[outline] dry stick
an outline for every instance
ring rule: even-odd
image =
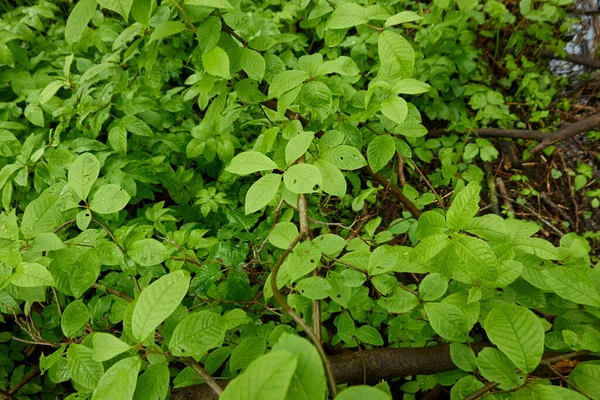
[[[322,343],[311,328],[302,318],[298,316],[288,304],[283,296],[280,292],[277,286],[277,274],[279,269],[287,257],[295,247],[304,237],[303,233],[301,231],[293,240],[285,251],[279,258],[273,267],[271,274],[271,287],[275,298],[281,306],[296,323],[302,327],[317,349],[321,357],[327,378],[328,383],[331,396],[335,398],[337,391],[335,380],[331,366],[323,348]]]
[[[400,202],[412,215],[413,217],[417,219],[420,217],[421,213],[411,201],[400,191],[398,187],[390,182],[382,175],[378,171],[377,173],[373,172],[369,166],[364,166],[361,170],[371,177],[372,180],[374,180],[380,184],[385,188],[390,190],[391,192]]]
[[[509,212],[514,213],[514,210],[510,201],[510,196],[509,196],[503,181],[501,177],[497,177],[495,182],[499,192],[501,192],[497,195],[502,198],[505,206],[506,206]]]
[[[191,358],[187,358],[185,362],[204,379],[209,387],[219,396],[223,393],[223,390],[209,373],[205,370],[203,366]]]
[[[582,65],[596,69],[600,69],[600,60],[591,59],[586,57],[579,56],[574,54],[567,54],[564,58],[558,54],[551,50],[540,50],[538,53],[541,57],[550,59],[561,60],[567,61],[572,63]]]
[[[538,153],[553,144],[579,134],[594,130],[600,127],[600,113],[595,113],[574,123],[565,125],[553,132],[546,132],[530,130],[507,129],[509,130],[491,128],[477,129],[471,131],[480,137],[486,137],[507,138],[533,140],[539,141],[539,144],[531,150],[532,155]],[[437,137],[454,132],[443,129],[433,129],[426,135],[429,137]]]
[[[404,159],[400,152],[396,152],[398,168],[398,174],[397,172],[398,178],[398,182],[400,187],[404,187],[406,184],[406,179],[404,173]]]
[[[429,180],[422,172],[415,162],[413,160],[409,159],[409,161],[412,165],[417,171],[426,184],[430,189],[436,197],[440,205],[445,212],[446,209],[444,205],[443,200],[431,184]]]
[[[571,382],[563,375],[551,365],[552,364],[541,362],[543,363],[556,375],[565,383],[573,389],[585,397],[589,399],[591,399],[591,397],[586,394],[577,386],[573,383]]]

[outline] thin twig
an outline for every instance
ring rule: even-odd
[[[102,290],[110,294],[112,294],[117,296],[125,300],[130,302],[134,300],[134,298],[123,292],[117,290],[113,288],[96,283],[95,283],[91,286],[96,289]]]
[[[117,246],[121,252],[121,253],[125,253],[124,249],[121,246],[118,242],[116,238],[107,226],[102,223],[96,219],[92,217],[91,221],[97,224],[107,232],[111,239]]]
[[[194,360],[190,358],[186,358],[186,363],[203,378],[211,389],[219,396],[223,393],[223,390],[214,379],[204,368],[204,367]]]
[[[417,171],[426,184],[436,197],[439,203],[443,210],[446,210],[442,199],[435,189],[434,189],[429,180],[422,172],[417,165],[413,160],[410,159],[408,160],[411,164]]]
[[[9,394],[13,395],[18,392],[21,388],[40,373],[40,367],[36,366],[26,375],[14,386],[9,390]]]

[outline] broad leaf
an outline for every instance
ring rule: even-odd
[[[322,185],[322,179],[318,168],[313,165],[307,164],[297,164],[288,168],[283,175],[284,182],[288,190],[289,190],[293,193],[311,193],[317,190],[317,186]]]
[[[103,374],[98,383],[98,387],[94,392],[92,396],[92,400],[131,400],[135,391],[137,379],[141,364],[141,359],[136,356],[123,359],[114,364]]]
[[[114,184],[109,184],[101,187],[94,194],[90,203],[90,208],[91,210],[100,214],[109,214],[117,212],[123,209],[128,203],[131,197],[125,190],[118,185]]]
[[[396,151],[395,143],[392,137],[387,135],[382,135],[374,138],[369,144],[367,151],[367,156],[369,163],[369,165],[375,173],[385,167],[393,157]]]
[[[65,38],[68,43],[72,44],[80,40],[85,29],[93,16],[98,4],[96,0],[81,0],[76,3],[67,20],[65,31]]]
[[[384,100],[381,104],[381,111],[383,115],[390,119],[398,124],[403,124],[408,114],[408,107],[406,102],[403,98],[396,96],[390,96]]]
[[[269,174],[262,177],[251,186],[246,194],[245,201],[245,215],[258,211],[264,207],[274,198],[278,191],[281,183],[281,175],[275,174]]]
[[[245,175],[260,171],[277,169],[277,164],[270,159],[270,158],[259,152],[253,151],[247,151],[237,155],[232,159],[230,164],[226,169],[228,172],[239,175]]]
[[[133,260],[142,266],[150,266],[159,264],[166,260],[168,256],[168,251],[164,245],[156,240],[148,238],[136,241],[128,248],[127,253]]]
[[[544,269],[542,273],[546,281],[555,293],[561,297],[577,304],[583,304],[600,307],[600,295],[594,286],[588,275],[583,271],[571,268],[563,267]]]
[[[174,356],[185,356],[197,358],[202,357],[208,350],[221,346],[225,336],[225,326],[223,318],[219,315],[209,311],[200,311],[188,315],[180,322],[175,329],[169,342],[169,348]]]
[[[447,212],[446,220],[450,228],[456,230],[460,230],[472,220],[479,210],[479,195],[480,187],[476,182],[471,182],[455,197]]]
[[[100,169],[100,163],[91,153],[83,153],[70,165],[68,172],[68,181],[70,185],[81,200],[86,200],[92,186],[98,177]]]

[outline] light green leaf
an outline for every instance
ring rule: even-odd
[[[20,287],[54,286],[55,284],[53,277],[46,267],[41,264],[35,263],[22,262],[17,267],[15,273],[11,275],[10,282],[14,285]]]
[[[95,332],[92,338],[93,348],[93,359],[100,362],[106,361],[122,353],[131,349],[131,347],[127,344],[113,335],[108,333],[100,332]]]
[[[509,390],[521,385],[523,380],[519,378],[516,372],[515,366],[508,357],[498,350],[493,348],[485,348],[478,354],[477,361],[477,366],[479,371],[483,377],[490,381],[500,383],[500,389]]]
[[[405,78],[411,78],[413,74],[415,55],[414,50],[408,41],[397,33],[386,30],[379,35],[378,42],[378,51],[381,63],[392,62],[398,63],[401,67],[401,76]]]
[[[287,393],[285,400],[302,400],[321,399],[325,398],[327,388],[323,364],[316,348],[306,339],[295,335],[284,333],[273,347],[272,352],[279,352],[284,351],[297,355],[298,362]]]
[[[333,60],[329,60],[322,63],[318,68],[316,74],[317,76],[326,75],[334,73],[344,76],[354,76],[360,73],[360,70],[353,59],[349,57],[345,56],[341,56]]]
[[[469,346],[462,343],[455,342],[450,345],[450,352],[453,363],[463,371],[472,372],[476,369],[476,357],[473,351]]]
[[[312,143],[314,136],[314,132],[302,132],[291,139],[288,143],[285,148],[285,160],[288,165],[295,161],[303,155],[304,155]]]
[[[296,246],[286,262],[288,267],[287,272],[289,277],[292,282],[305,275],[313,271],[319,264],[321,257],[321,253],[319,247],[308,241]]]
[[[367,164],[359,150],[353,146],[341,145],[328,150],[322,154],[322,159],[329,162],[341,170],[353,170],[361,168]]]
[[[383,346],[384,342],[382,337],[378,330],[373,327],[369,325],[363,325],[355,331],[355,335],[360,342],[376,346]]]
[[[248,77],[257,81],[261,82],[264,76],[265,72],[265,66],[266,64],[264,58],[257,52],[246,47],[242,51],[241,65],[243,70],[247,73]]]
[[[126,20],[127,20],[134,0],[96,0],[100,6],[106,8],[119,14]]]
[[[109,131],[108,136],[108,142],[113,149],[117,152],[124,155],[127,151],[127,131],[126,127],[123,123],[119,123],[114,125]]]
[[[321,277],[315,276],[313,277],[309,277],[301,280],[297,283],[295,288],[299,293],[308,298],[312,300],[323,299],[327,298],[328,294],[332,287],[329,282],[325,279]]]
[[[72,380],[85,388],[92,390],[96,388],[99,380],[105,371],[102,363],[98,362],[93,359],[93,350],[85,346],[78,344],[70,344],[67,353],[67,362],[68,372]]]
[[[600,398],[600,365],[592,363],[583,362],[578,364],[569,376],[569,380],[575,384],[585,393],[589,396],[594,399]]]
[[[283,249],[285,249],[291,244],[293,240],[298,234],[298,230],[295,224],[291,222],[282,222],[277,224],[269,233],[268,238],[270,243],[276,247]]]
[[[98,386],[92,396],[92,400],[132,400],[136,387],[138,374],[141,366],[141,360],[138,356],[122,359],[114,364],[103,374],[98,383]]]
[[[367,156],[371,169],[376,172],[384,168],[393,157],[395,153],[395,143],[392,137],[387,135],[380,135],[382,136],[377,136],[369,143],[367,151]]]
[[[247,151],[237,155],[232,159],[230,164],[226,169],[228,172],[239,175],[245,175],[261,171],[277,169],[277,164],[268,157],[259,152],[253,151]]]
[[[117,212],[123,209],[128,203],[131,197],[126,191],[116,184],[109,184],[101,187],[95,193],[90,203],[90,208],[91,210],[100,214],[109,214]]]
[[[307,164],[296,164],[286,170],[283,176],[284,182],[288,190],[289,190],[293,193],[311,193],[316,190],[316,186],[322,184],[322,179],[318,168],[313,165]]]
[[[228,385],[219,398],[221,400],[279,400],[285,398],[298,362],[298,355],[285,351],[274,351],[260,357],[252,362],[242,374],[241,374]]]
[[[472,220],[479,210],[479,194],[481,187],[475,182],[471,182],[457,194],[447,212],[446,220],[450,228],[456,230],[460,230]]]
[[[133,335],[137,340],[142,341],[155,330],[157,326],[165,320],[177,307],[186,294],[189,286],[190,278],[181,270],[168,274],[158,279],[142,291],[134,307],[132,319],[132,331]]]
[[[221,346],[225,336],[225,324],[222,316],[210,311],[201,311],[187,315],[176,327],[169,342],[169,348],[174,356],[179,357],[183,356],[199,358],[205,355],[208,350]]]
[[[416,232],[416,239],[422,240],[429,236],[447,233],[448,230],[444,216],[440,213],[433,210],[423,212],[419,218],[418,225]]]
[[[541,271],[547,283],[552,289],[560,297],[578,304],[584,304],[596,307],[600,307],[600,296],[597,291],[588,274],[581,270],[565,267],[549,268]]]
[[[233,9],[233,6],[226,0],[185,0],[185,4],[187,5],[198,6],[203,6],[217,8]]]
[[[34,103],[29,103],[26,107],[24,113],[25,117],[34,125],[40,127],[44,127],[45,124],[44,119],[44,115],[42,110],[38,104]]]
[[[469,236],[459,236],[458,239],[453,241],[453,248],[457,259],[455,265],[451,266],[453,279],[469,284],[475,284],[483,280],[495,281],[498,277],[498,260],[489,243],[477,238]]]
[[[131,11],[131,15],[135,21],[141,24],[145,27],[149,26],[150,22],[151,12],[152,14],[152,8],[154,0],[133,0]]]
[[[90,190],[98,177],[100,169],[100,162],[90,153],[83,153],[70,165],[68,172],[68,182],[78,196],[82,200],[86,200]]]
[[[137,385],[134,393],[133,400],[163,400],[166,398],[169,388],[170,375],[167,363],[151,364],[138,379]]]
[[[533,393],[535,400],[586,400],[587,398],[579,393],[569,389],[558,386],[556,386],[537,384],[534,388]]]
[[[323,159],[315,161],[314,165],[318,168],[322,178],[322,183],[321,187],[324,192],[335,196],[342,197],[345,195],[347,186],[345,178],[341,171],[333,164]]]
[[[360,385],[358,386],[352,386],[344,390],[337,395],[334,400],[390,400],[393,398],[386,393],[374,387],[368,386],[364,386]]]
[[[202,55],[202,61],[205,69],[209,74],[227,79],[231,78],[230,77],[230,64],[229,57],[226,52],[221,47],[215,46],[210,50]]]
[[[139,136],[145,136],[149,137],[153,136],[153,133],[149,126],[142,120],[132,115],[127,115],[121,119],[121,121],[129,132]]]
[[[142,266],[150,266],[160,264],[168,258],[168,251],[164,245],[155,239],[147,238],[134,242],[127,251],[127,253],[134,261]]]
[[[76,3],[67,20],[65,31],[65,38],[68,44],[71,45],[80,40],[84,31],[95,12],[97,4],[96,0],[81,0]]]
[[[87,306],[83,302],[82,300],[77,300],[70,303],[64,310],[61,322],[62,331],[65,336],[70,338],[80,336],[76,334],[81,332],[80,331],[88,321],[91,316]]]
[[[181,32],[185,29],[185,24],[180,21],[167,21],[157,25],[151,35],[148,43],[152,43],[154,41],[160,41],[166,37],[174,35]]]
[[[417,21],[423,19],[423,18],[416,13],[412,11],[402,11],[392,16],[387,19],[384,26],[387,27],[405,23]]]
[[[309,76],[305,71],[297,70],[291,70],[287,71],[284,71],[275,76],[270,83],[268,94],[268,98],[277,98],[289,91],[301,85]]]
[[[342,4],[335,8],[327,25],[327,29],[343,29],[350,28],[357,25],[366,24],[368,21],[368,15],[365,9],[355,3],[350,2],[348,3]]]
[[[413,294],[401,288],[396,288],[391,296],[383,297],[378,300],[378,305],[379,305],[391,313],[398,313],[398,314],[407,312],[415,308],[419,303],[419,299]]]
[[[253,361],[263,355],[266,349],[266,340],[263,338],[254,336],[250,336],[243,339],[232,351],[229,364],[230,371],[237,371],[245,368]]]
[[[427,84],[423,82],[410,78],[406,78],[408,79],[403,79],[396,83],[392,89],[394,93],[403,94],[412,94],[410,95],[416,94],[425,93],[430,90],[431,87]]]
[[[233,309],[227,312],[223,316],[223,322],[225,330],[231,330],[243,325],[250,323],[253,320],[246,313],[244,310],[237,308],[238,309]]]
[[[442,303],[428,303],[424,304],[425,313],[426,312],[433,330],[443,338],[448,340],[465,341],[467,338],[468,330],[465,315],[459,308],[450,304]]]
[[[64,81],[57,80],[50,83],[43,89],[38,98],[39,101],[42,105],[48,102],[56,93],[59,89],[65,85]]]
[[[544,328],[538,317],[532,312],[526,308],[512,304],[501,304],[494,307],[488,314],[485,320],[484,327],[490,340],[494,344],[515,363],[516,366],[525,372],[530,372],[534,370],[540,362],[544,349]]]
[[[446,293],[448,286],[448,280],[442,275],[438,273],[431,273],[424,278],[419,285],[419,293],[421,297],[424,301],[432,301],[438,299]]]
[[[403,124],[408,114],[408,107],[406,102],[403,98],[396,96],[391,96],[382,101],[381,106],[381,111],[383,115],[390,119],[398,124]]]
[[[197,30],[197,34],[198,44],[204,53],[208,52],[216,46],[220,38],[221,31],[222,27],[221,21],[217,16],[211,15],[202,22]]]
[[[515,242],[517,248],[531,254],[546,260],[561,260],[563,257],[559,250],[555,247],[548,241],[543,239],[537,238],[525,238],[519,240]]]
[[[264,207],[274,198],[278,191],[281,183],[281,175],[275,174],[269,174],[262,177],[251,186],[248,191],[245,198],[245,215],[258,211]]]
[[[21,229],[25,238],[32,238],[41,233],[47,232],[53,229],[58,224],[58,198],[46,191],[41,194],[38,198],[30,202],[25,209],[21,225]]]

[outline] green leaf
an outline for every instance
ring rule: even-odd
[[[133,396],[133,400],[163,400],[166,398],[169,388],[170,375],[167,363],[152,364],[146,369],[138,379],[137,385]]]
[[[103,374],[98,383],[98,387],[94,392],[92,396],[92,400],[131,400],[135,391],[137,379],[141,364],[141,359],[136,356],[123,359],[114,364]]]
[[[245,215],[258,211],[264,207],[274,198],[278,191],[281,183],[281,175],[275,174],[269,174],[262,177],[251,186],[248,191],[245,198]]]
[[[88,307],[84,304],[82,300],[77,300],[70,303],[64,310],[61,322],[62,331],[65,336],[70,338],[78,336],[77,333],[81,330],[91,317]]]
[[[150,266],[160,264],[168,258],[169,253],[164,245],[155,239],[147,238],[135,242],[128,248],[127,253],[134,261],[142,266]]]
[[[312,143],[314,136],[314,132],[302,132],[291,139],[288,143],[285,148],[285,160],[288,165],[295,161],[303,155],[304,155]]]
[[[180,21],[167,21],[157,25],[151,35],[148,43],[152,43],[154,41],[160,41],[166,37],[174,35],[179,33],[185,30],[185,24]]]
[[[80,40],[84,31],[95,12],[97,4],[96,0],[81,0],[76,3],[67,20],[65,30],[65,38],[68,44],[71,45]]]
[[[313,271],[318,265],[321,258],[321,253],[318,247],[312,243],[307,241],[302,243],[296,247],[289,257],[286,263],[288,267],[287,270],[290,281],[294,281],[303,276]]]
[[[419,299],[413,294],[401,288],[396,288],[391,296],[383,297],[378,300],[378,305],[379,305],[391,313],[398,313],[398,314],[407,312],[415,308],[419,303]]]
[[[465,315],[459,308],[450,304],[440,303],[427,303],[423,305],[433,330],[443,338],[448,340],[465,341],[467,337],[468,330]]]
[[[587,395],[594,399],[600,398],[600,365],[592,363],[584,362],[578,364],[569,376],[569,380],[575,384]]]
[[[268,98],[278,98],[285,93],[301,85],[309,76],[305,71],[297,70],[291,70],[287,71],[284,71],[275,76],[270,83],[268,94]]]
[[[231,173],[239,175],[245,175],[261,171],[277,169],[277,164],[268,157],[259,152],[253,151],[247,151],[237,155],[232,159],[230,165],[225,170]]]
[[[382,101],[381,106],[381,111],[383,115],[390,119],[398,124],[403,124],[408,114],[408,107],[406,102],[403,98],[396,96],[391,96]],[[393,148],[395,151],[395,146]]]
[[[119,14],[126,20],[127,20],[134,0],[96,0],[100,6],[106,8]]]
[[[93,390],[97,385],[104,372],[104,368],[102,363],[98,362],[93,359],[93,350],[85,346],[78,344],[70,344],[67,353],[67,362],[68,372],[72,380],[85,388]]]
[[[26,107],[24,113],[25,117],[34,125],[40,127],[44,127],[45,125],[43,112],[39,105],[35,103],[29,103]]]
[[[227,79],[231,78],[230,77],[230,62],[229,57],[226,52],[221,47],[215,46],[210,50],[202,55],[202,61],[205,69],[209,74]]]
[[[415,55],[414,50],[408,41],[397,33],[386,30],[379,35],[378,42],[378,51],[381,63],[383,64],[389,62],[398,63],[401,67],[401,76],[405,78],[411,78],[413,74]]]
[[[54,365],[62,359],[62,356],[65,350],[67,345],[63,343],[60,348],[53,352],[51,355],[47,356],[41,353],[40,358],[39,367],[42,375]]]
[[[380,135],[382,136],[377,136],[369,143],[367,151],[367,156],[371,169],[376,172],[384,168],[393,157],[396,151],[395,148],[395,143],[392,137],[387,135]]]
[[[324,61],[317,69],[316,74],[318,76],[331,74],[336,73],[343,76],[355,76],[360,73],[360,70],[353,59],[345,56],[341,56],[333,60]]]
[[[93,359],[100,362],[106,361],[122,353],[131,349],[131,347],[127,344],[113,335],[108,333],[100,332],[95,332],[92,338],[93,348]]]
[[[341,171],[333,164],[323,159],[315,161],[314,165],[318,168],[322,178],[322,182],[321,187],[324,192],[335,196],[342,197],[345,195],[347,187],[345,178]]]
[[[153,0],[133,0],[131,11],[131,15],[135,21],[141,24],[145,27],[149,26],[150,22],[150,18],[152,13]]]
[[[20,287],[54,286],[55,284],[53,277],[46,267],[41,264],[35,263],[22,262],[17,267],[15,271],[11,276],[10,281],[14,285]]]
[[[242,51],[241,66],[243,70],[247,73],[248,77],[257,81],[261,82],[264,76],[265,72],[265,66],[266,64],[264,58],[257,52],[246,47]]]
[[[63,81],[58,80],[50,83],[43,89],[38,98],[39,101],[42,105],[48,102],[56,93],[60,88],[64,86],[65,82]]]
[[[126,191],[116,184],[109,184],[101,187],[95,193],[90,203],[90,208],[91,210],[100,214],[109,214],[117,212],[123,209],[128,203],[131,197]]]
[[[322,155],[322,159],[329,162],[341,170],[353,170],[361,168],[367,164],[359,150],[352,146],[344,145],[340,145],[324,152]]]
[[[394,93],[403,94],[412,94],[410,95],[425,93],[430,90],[431,87],[427,84],[423,82],[410,78],[406,78],[408,79],[403,79],[394,85],[392,89]]]
[[[440,213],[436,211],[432,210],[423,212],[419,218],[418,222],[418,226],[416,232],[416,239],[422,240],[430,236],[442,234],[446,233],[448,230],[444,216]]]
[[[226,331],[234,329],[242,325],[249,324],[253,319],[249,317],[244,310],[237,308],[239,309],[234,309],[227,312],[223,315],[223,323]]]
[[[585,400],[586,397],[572,390],[563,387],[546,385],[539,384],[534,387],[533,393],[536,400]]]
[[[132,321],[132,333],[136,340],[142,341],[155,330],[157,326],[165,320],[177,307],[186,294],[189,286],[190,277],[180,270],[168,274],[158,279],[142,291],[134,307]]]
[[[217,8],[233,9],[233,6],[226,0],[185,0],[185,4],[187,5],[198,6],[203,6]]]
[[[565,299],[573,302],[577,304],[584,304],[596,307],[600,307],[600,296],[594,285],[590,279],[589,275],[580,270],[566,267],[558,267],[541,270],[546,282],[558,296]]]
[[[485,320],[484,327],[491,342],[495,344],[503,353],[507,355],[516,366],[525,372],[530,372],[534,370],[540,362],[544,349],[544,328],[538,317],[532,312],[526,308],[512,304],[501,304],[494,307],[488,314]]]
[[[312,300],[324,299],[328,297],[328,294],[332,287],[328,281],[321,277],[316,276],[312,277],[309,277],[301,280],[296,284],[295,288],[299,293],[308,298]]]
[[[127,152],[127,128],[123,123],[119,123],[114,126],[109,130],[108,137],[108,142],[113,149],[114,150],[119,153],[124,154]]]
[[[384,342],[382,337],[378,330],[373,327],[368,325],[364,325],[357,329],[354,334],[360,342],[376,346],[383,346]]]
[[[476,369],[476,357],[472,349],[467,345],[455,342],[450,345],[450,352],[453,363],[463,371],[472,372]]]
[[[416,13],[412,11],[402,11],[392,16],[387,19],[384,26],[387,27],[405,23],[417,21],[423,19],[423,18]]]
[[[259,337],[251,336],[242,340],[238,346],[236,346],[232,352],[230,360],[230,370],[235,371],[245,368],[253,361],[262,355],[263,355],[266,349],[266,343],[265,339]]]
[[[298,363],[298,355],[285,351],[274,351],[260,357],[251,363],[244,372],[231,382],[225,389],[219,398],[221,400],[278,400],[286,398],[286,394]]]
[[[316,191],[316,186],[322,184],[322,179],[318,168],[313,165],[307,164],[296,164],[287,169],[283,175],[283,179],[287,189],[294,193],[311,193]]]
[[[479,371],[483,377],[490,381],[500,383],[500,388],[504,390],[509,390],[521,385],[523,383],[516,373],[515,366],[501,351],[493,348],[485,348],[478,354],[477,361],[477,366]]]
[[[424,301],[431,301],[436,300],[445,294],[448,288],[448,280],[442,275],[438,273],[431,273],[424,278],[419,285],[419,293],[421,297]]]
[[[366,10],[357,4],[351,2],[340,5],[335,8],[327,25],[327,29],[343,29],[350,28],[357,25],[366,24],[369,19]]]
[[[83,153],[70,165],[68,172],[68,182],[78,196],[82,200],[86,200],[91,188],[99,176],[100,164],[96,157],[89,153]]]
[[[479,196],[480,186],[475,182],[471,182],[463,189],[456,196],[448,210],[446,218],[448,225],[451,229],[460,230],[472,220],[479,210]]]
[[[223,318],[219,315],[209,311],[201,311],[187,315],[176,327],[169,342],[169,348],[174,356],[179,357],[183,356],[190,357],[199,358],[205,355],[208,350],[221,346],[225,336],[225,326]]]
[[[374,387],[368,386],[352,386],[344,390],[338,394],[335,398],[335,400],[390,400],[393,398],[386,393]]]
[[[325,398],[327,388],[324,370],[322,361],[314,345],[306,339],[295,335],[284,333],[276,344],[272,348],[272,352],[288,352],[297,356],[297,366],[292,377],[290,385],[285,400],[298,400],[321,399]]]
[[[295,224],[290,222],[282,222],[277,224],[269,233],[268,238],[270,243],[276,247],[283,249],[285,249],[291,244],[293,240],[298,234],[298,230]]]
[[[563,257],[559,250],[546,240],[538,238],[525,238],[519,240],[515,242],[517,248],[531,254],[546,260],[561,260]]]
[[[142,120],[132,115],[127,115],[121,119],[121,121],[129,132],[139,136],[145,136],[149,137],[153,136],[153,133],[149,126]]]
[[[58,198],[48,192],[43,192],[38,198],[30,202],[25,209],[21,225],[21,229],[23,234],[26,239],[34,237],[41,233],[48,232],[58,225]]]

